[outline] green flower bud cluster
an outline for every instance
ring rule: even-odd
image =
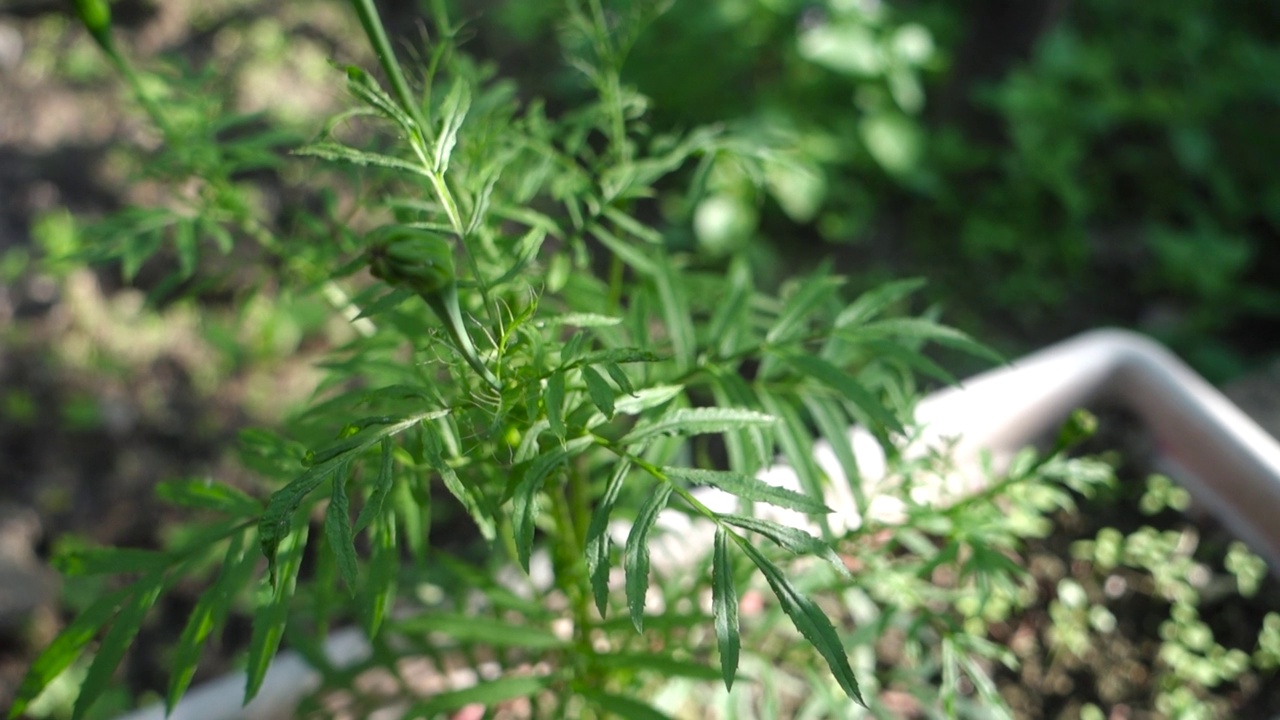
[[[501,389],[501,384],[480,358],[463,322],[458,301],[453,242],[436,233],[403,225],[389,225],[372,231],[368,236],[368,261],[371,273],[391,285],[407,287],[419,295],[438,316],[451,340],[466,362],[494,389]]]

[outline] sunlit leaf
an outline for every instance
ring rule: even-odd
[[[133,585],[106,594],[98,598],[74,618],[30,665],[15,695],[8,717],[12,719],[20,717],[28,706],[45,688],[77,659],[102,626],[111,620],[120,606],[134,590]]]
[[[722,676],[726,689],[732,689],[739,662],[740,645],[738,612],[739,602],[733,576],[733,570],[727,547],[727,530],[722,526],[717,528],[714,544],[712,575],[713,613]]]
[[[291,521],[292,530],[277,541],[280,556],[277,563],[278,573],[267,597],[261,601],[254,613],[246,673],[245,700],[253,698],[261,688],[269,665],[279,646],[288,619],[289,605],[296,587],[297,574],[301,564],[308,532],[306,522]]]
[[[84,679],[80,684],[72,715],[75,720],[81,719],[93,704],[112,683],[114,672],[140,629],[147,612],[154,604],[165,587],[165,575],[157,574],[143,579],[136,584],[131,595],[121,608],[103,639]]]
[[[624,554],[625,586],[628,605],[632,622],[638,631],[643,631],[645,598],[649,585],[650,556],[648,542],[648,537],[661,511],[666,505],[674,487],[668,483],[661,483],[640,509],[629,533]]]
[[[719,516],[724,522],[764,536],[790,552],[800,555],[810,555],[824,559],[847,578],[852,577],[844,563],[829,544],[803,530],[787,526],[774,522],[751,517],[724,514]]]
[[[639,425],[630,433],[621,440],[623,444],[636,443],[663,435],[679,435],[683,436],[716,433],[753,426],[767,427],[775,422],[774,416],[756,411],[732,408],[708,407],[710,408],[679,408],[666,413],[657,420]]]
[[[823,502],[788,489],[770,484],[757,477],[736,472],[674,467],[665,467],[661,470],[669,477],[695,485],[710,485],[740,498],[752,501],[769,503],[776,506],[809,514],[824,514],[832,512]]]
[[[861,705],[866,705],[838,634],[828,618],[814,602],[795,588],[778,567],[771,562],[749,542],[741,541],[737,544],[764,575],[784,611],[791,619],[797,630],[816,648],[826,661],[838,683],[848,696]]]
[[[189,616],[174,650],[170,667],[171,674],[166,700],[166,711],[170,713],[190,685],[207,639],[222,628],[238,592],[248,585],[260,558],[250,547],[253,534],[251,530],[234,537],[225,554],[221,570],[213,585],[203,592]]]

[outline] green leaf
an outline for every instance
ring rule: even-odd
[[[823,502],[792,490],[770,484],[757,477],[735,472],[676,467],[663,467],[662,472],[671,478],[680,480],[696,485],[710,485],[738,497],[755,502],[764,502],[780,507],[808,514],[828,514],[832,512]]]
[[[844,649],[837,633],[830,621],[815,603],[795,588],[780,570],[749,542],[735,537],[739,546],[763,574],[780,603],[783,610],[789,616],[797,630],[816,648],[826,661],[838,683],[848,696],[860,705],[866,707]]]
[[[563,415],[563,409],[565,397],[565,376],[563,371],[556,371],[547,378],[546,389],[542,399],[545,413],[551,432],[560,438],[564,438],[567,432]]]
[[[714,542],[712,582],[713,598],[713,612],[717,644],[720,655],[721,673],[727,690],[731,690],[738,669],[740,649],[739,601],[734,582],[732,565],[728,553],[726,527],[718,526]]]
[[[771,462],[772,442],[766,435],[765,429],[755,426],[729,432],[724,435],[731,468],[742,473],[755,474]],[[759,404],[759,398],[737,371],[732,369],[712,370],[711,389],[717,404],[723,407],[751,407]]]
[[[532,549],[537,511],[537,497],[549,475],[575,453],[595,442],[591,435],[570,440],[535,458],[527,467],[523,476],[517,484],[513,495],[512,520],[518,559],[522,568],[527,572]]]
[[[634,397],[636,395],[635,390],[624,370],[615,362],[604,362],[602,365],[618,387],[621,392]]]
[[[347,86],[348,90],[372,109],[394,123],[398,125],[409,135],[413,132],[416,124],[400,107],[398,103],[387,94],[374,78],[356,66],[347,66],[346,70],[348,79]]]
[[[834,390],[860,410],[868,424],[869,429],[881,435],[886,431],[902,433],[904,429],[899,419],[850,374],[815,355],[789,354],[784,358],[797,372],[814,380]]]
[[[198,241],[196,233],[196,225],[198,221],[184,219],[175,224],[173,241],[179,264],[179,277],[184,280],[191,278],[194,274],[199,259]]]
[[[419,176],[430,177],[421,166],[401,159],[397,157],[364,151],[333,142],[324,141],[299,148],[292,152],[296,155],[317,157],[325,160],[346,162],[360,166],[377,166],[411,173]]]
[[[416,293],[406,288],[395,288],[368,304],[361,307],[359,314],[352,321],[370,317],[374,317],[399,306],[411,298],[416,297]]]
[[[544,651],[564,647],[567,643],[546,628],[512,624],[503,619],[455,613],[445,613],[433,611],[389,623],[388,630],[403,634],[420,637],[430,633],[439,633],[455,640],[464,645],[480,644],[491,647],[504,647],[521,648],[533,651]]]
[[[665,241],[662,234],[656,230],[643,224],[627,213],[609,204],[603,210],[603,215],[627,233],[652,245],[663,246]]]
[[[766,427],[776,422],[774,416],[755,411],[735,408],[708,407],[706,408],[678,408],[666,413],[655,421],[640,424],[621,440],[622,444],[630,444],[645,441],[661,435],[679,435],[684,436],[725,432],[753,426]]]
[[[491,707],[516,698],[527,697],[534,695],[550,686],[555,677],[551,675],[531,676],[503,677],[479,683],[471,687],[459,690],[442,692],[414,705],[405,713],[405,717],[434,717],[438,714],[457,710],[473,704]]]
[[[463,507],[476,525],[487,542],[492,542],[496,536],[496,529],[492,504],[481,488],[464,482],[442,456],[441,444],[442,436],[424,425],[423,437],[424,447],[428,462],[439,473],[446,488]],[[447,425],[439,424],[443,429],[447,429]]]
[[[612,419],[614,412],[614,390],[599,373],[589,366],[584,365],[580,369],[587,388],[588,393],[593,403],[608,419]]]
[[[612,476],[594,510],[586,533],[585,546],[587,565],[595,603],[602,618],[606,616],[609,589],[608,582],[611,540],[607,531],[610,517],[632,465],[630,460],[622,459],[617,463]]]
[[[840,572],[846,578],[852,577],[845,565],[829,544],[800,529],[757,518],[735,515],[723,514],[717,516],[724,522],[764,536],[794,554],[815,556],[825,560]]]
[[[825,497],[824,486],[824,476],[815,459],[813,449],[814,441],[812,435],[789,398],[780,398],[761,390],[759,394],[763,406],[781,421],[776,425],[776,435],[784,456],[798,477],[800,486],[806,494],[812,497]],[[827,516],[816,516],[816,520],[826,535],[830,533]]]
[[[602,667],[657,673],[667,677],[686,677],[698,680],[716,680],[720,678],[720,672],[702,663],[677,659],[669,653],[657,652],[619,652],[599,654],[595,659]]]
[[[888,337],[936,342],[942,345],[955,348],[975,356],[983,357],[998,363],[1008,362],[1003,356],[960,331],[923,318],[893,318],[862,325],[849,339],[861,337]]]
[[[11,720],[20,717],[29,705],[45,688],[77,659],[102,626],[112,619],[122,602],[132,593],[136,586],[130,586],[101,596],[78,614],[31,664],[16,693],[8,716]]]
[[[728,272],[729,288],[727,295],[718,301],[708,326],[707,343],[721,358],[731,356],[737,349],[740,339],[751,333],[749,303],[752,286],[749,262],[743,257],[735,257],[731,262]]]
[[[684,389],[684,385],[662,385],[638,390],[632,395],[622,397],[615,402],[615,412],[624,414],[635,415],[663,404],[678,396]]]
[[[122,658],[140,629],[147,612],[153,606],[165,587],[165,575],[158,573],[144,578],[134,585],[132,594],[123,605],[103,639],[84,679],[81,683],[72,714],[74,720],[82,719],[91,706],[112,683],[112,677]]]
[[[170,714],[191,683],[206,640],[223,626],[237,593],[249,583],[258,561],[257,554],[249,550],[251,531],[234,536],[225,556],[221,571],[213,585],[201,594],[185,625],[169,665],[171,673],[166,700],[166,712]]]
[[[581,328],[607,327],[616,326],[622,322],[622,318],[593,313],[567,313],[555,317],[538,320],[539,327],[571,326]]]
[[[803,337],[807,331],[807,318],[823,304],[837,298],[837,291],[844,282],[844,278],[819,275],[815,277],[806,278],[798,290],[787,300],[782,312],[766,335],[766,342],[771,345],[781,345]]]
[[[431,516],[431,500],[429,490],[413,481],[424,480],[423,476],[416,475],[410,477],[408,482],[398,483],[393,489],[391,498],[400,519],[400,535],[404,540],[413,561],[419,565],[425,565]]]
[[[675,359],[680,370],[685,370],[693,366],[697,348],[695,330],[688,299],[682,278],[677,276],[677,271],[668,258],[663,258],[658,264],[658,272],[654,278],[666,332],[671,344]]]
[[[184,507],[196,509],[207,509],[240,517],[255,516],[263,510],[260,502],[239,490],[224,484],[205,479],[185,479],[162,482],[156,488],[156,495],[166,501]]]
[[[438,174],[442,174],[447,170],[452,152],[457,140],[457,135],[463,123],[470,106],[471,99],[469,86],[465,80],[458,78],[454,83],[441,108],[442,121],[440,130],[436,138],[433,154],[433,171]]]
[[[354,548],[354,539],[350,521],[350,507],[346,490],[347,476],[351,468],[347,467],[333,474],[331,498],[325,513],[324,529],[329,546],[333,553],[341,576],[348,589],[354,593],[357,579],[357,560]]]
[[[393,441],[389,438],[382,438],[379,471],[369,497],[358,516],[353,532],[358,533],[365,529],[374,518],[381,514],[385,500],[394,483],[393,465],[394,461],[393,453],[394,445]]]
[[[624,555],[625,589],[632,622],[639,633],[643,631],[645,597],[649,584],[650,554],[648,544],[648,537],[661,511],[665,507],[674,488],[671,484],[665,482],[660,484],[654,494],[649,497],[639,511],[627,539]]]
[[[652,248],[639,249],[630,242],[619,238],[598,223],[592,223],[588,228],[588,232],[597,239],[611,252],[640,275],[651,277],[659,272],[658,264],[653,258]]]
[[[643,349],[627,347],[628,348],[614,348],[588,352],[582,355],[566,366],[567,368],[604,363],[620,363],[624,364],[646,362],[657,362],[663,360],[662,356]]]
[[[419,413],[391,422],[364,428],[355,435],[345,439],[318,455],[324,458],[271,496],[259,522],[260,543],[263,554],[268,560],[271,579],[275,583],[276,549],[287,532],[294,512],[308,495],[334,472],[374,444],[416,425],[448,414],[449,410],[433,410]]]
[[[844,309],[836,318],[833,326],[840,328],[865,323],[881,313],[887,308],[907,297],[925,285],[924,278],[911,278],[883,284],[861,295]]]
[[[92,548],[74,548],[58,552],[51,560],[53,567],[63,574],[74,576],[152,572],[166,568],[173,560],[168,554],[157,551],[131,548],[94,547]]]
[[[298,571],[301,565],[308,530],[304,515],[297,512],[298,518],[291,518],[292,531],[280,538],[276,544],[280,550],[279,573],[272,584],[270,595],[258,605],[254,613],[246,673],[245,703],[256,696],[261,687],[270,662],[279,647],[288,617],[288,606],[295,590]]]
[[[669,716],[638,700],[606,692],[592,688],[584,688],[581,693],[583,697],[603,711],[606,717],[616,717],[625,720],[672,720]]]
[[[831,398],[808,396],[802,399],[822,436],[830,445],[844,475],[843,480],[829,478],[831,483],[842,482],[849,488],[857,506],[859,517],[862,517],[867,505],[857,458],[850,439],[849,419],[838,401]]]
[[[397,518],[395,513],[383,513],[371,523],[371,546],[364,589],[360,595],[361,619],[367,635],[371,638],[376,637],[387,614],[390,610],[395,597],[400,560],[399,548],[397,540]]]

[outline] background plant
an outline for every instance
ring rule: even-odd
[[[311,496],[285,495],[265,529],[268,545],[279,539],[279,578],[261,597],[230,591],[258,578],[252,519],[273,509],[201,482],[165,485],[164,495],[208,510],[227,511],[228,565],[195,556],[214,535],[197,528],[160,554],[123,555],[69,547],[61,555],[68,572],[142,572],[144,579],[97,607],[100,619],[117,612],[90,662],[83,699],[103,683],[144,606],[188,571],[216,575],[216,599],[202,602],[179,645],[179,689],[194,648],[226,615],[256,611],[251,668],[260,669],[282,632],[305,648],[311,630],[348,617],[410,644],[381,647],[370,665],[392,666],[398,655],[468,652],[477,668],[497,659],[510,672],[472,692],[445,693],[417,707],[424,715],[477,699],[529,698],[545,715],[566,711],[546,688],[575,690],[569,705],[644,716],[636,698],[676,713],[668,687],[681,680],[726,679],[709,658],[679,648],[710,648],[714,612],[727,617],[727,572],[666,580],[664,609],[644,614],[645,636],[628,629],[642,587],[643,542],[619,538],[613,556],[599,522],[583,569],[572,543],[586,544],[596,513],[584,513],[580,500],[616,489],[623,516],[658,507],[643,504],[651,489],[750,477],[780,450],[796,467],[809,504],[833,470],[814,464],[810,438],[814,428],[836,440],[854,419],[870,426],[882,439],[901,437],[915,391],[908,369],[948,376],[915,352],[920,339],[968,342],[928,322],[886,320],[878,313],[906,306],[911,285],[893,285],[846,304],[875,274],[847,280],[824,270],[776,288],[785,273],[768,273],[768,235],[792,237],[789,222],[813,223],[833,241],[876,227],[881,197],[937,191],[911,83],[939,69],[927,13],[906,22],[873,7],[832,6],[806,15],[719,14],[733,26],[760,25],[755,37],[801,39],[777,44],[809,82],[782,84],[772,117],[745,118],[730,129],[677,132],[663,91],[655,114],[630,83],[647,65],[646,35],[636,32],[649,19],[668,37],[689,16],[707,12],[685,3],[656,18],[642,6],[631,15],[582,9],[560,34],[574,68],[548,90],[550,111],[530,102],[527,87],[451,50],[455,32],[469,33],[473,25],[441,23],[425,45],[426,102],[406,102],[395,81],[385,91],[365,71],[347,69],[348,88],[363,103],[302,152],[366,166],[325,179],[339,190],[358,187],[356,209],[340,214],[333,196],[277,229],[253,199],[235,148],[241,137],[206,126],[210,110],[175,74],[159,111],[191,120],[168,144],[199,149],[160,178],[165,187],[203,187],[206,174],[214,192],[179,193],[157,213],[91,228],[78,248],[121,261],[127,273],[173,264],[216,278],[182,289],[199,293],[230,278],[209,251],[233,236],[230,268],[259,267],[270,305],[277,292],[354,317],[318,403],[280,435],[246,434],[244,460],[268,480],[249,486],[249,497],[263,497],[287,480],[316,485]],[[1023,535],[1043,531],[1042,508],[1016,488],[1056,476],[1028,459],[995,501],[1027,522],[1003,529],[1000,518],[968,505],[954,516],[916,508],[902,533],[868,542],[869,530],[830,534],[845,564],[857,557],[865,574],[842,580],[835,565],[788,565],[784,581],[807,591],[810,587],[845,593],[859,621],[823,604],[865,688],[907,689],[925,706],[957,710],[1003,652],[980,640],[982,622],[1019,603],[1017,570],[1001,560]],[[368,255],[365,231],[382,226],[432,233],[466,248],[454,259],[464,333],[444,331],[414,286],[374,283],[360,271]],[[552,595],[548,608],[492,580],[543,543],[556,585],[573,591]],[[759,671],[776,658],[739,649],[760,689],[718,701],[743,713],[758,702],[763,717],[778,707],[786,677]],[[655,436],[630,476],[617,469],[617,444],[676,416],[680,431],[716,430],[691,441]],[[807,666],[776,605],[754,643]],[[606,597],[610,619],[595,621],[604,557],[630,567],[633,580],[620,597]],[[559,616],[599,628],[611,640],[610,653],[547,631]],[[847,689],[815,695],[801,711],[816,715],[848,706]],[[758,563],[715,557],[716,569],[734,566],[734,588],[747,588]],[[823,35],[832,34],[880,64],[824,53]],[[902,462],[908,485],[944,470],[945,463]],[[435,611],[411,621],[387,616],[393,597],[404,607],[421,602]],[[755,415],[673,414],[716,405],[764,411],[782,422]],[[58,663],[91,645],[83,623],[59,649]],[[903,651],[897,662],[877,666],[866,650],[873,640]],[[461,350],[461,336],[478,348],[483,366],[499,380],[496,388]],[[707,606],[680,605],[696,587],[722,601]],[[504,550],[490,561],[477,550],[486,533]],[[836,443],[847,477],[858,478],[850,451]],[[163,301],[182,285],[173,279],[150,288]],[[973,586],[1003,587],[975,606]],[[814,123],[793,108],[815,106],[826,111]],[[355,581],[353,608],[341,593],[341,578]],[[350,684],[350,674],[331,670],[328,686]],[[402,550],[429,561],[402,566]]]

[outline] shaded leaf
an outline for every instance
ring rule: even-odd
[[[438,612],[433,611],[390,623],[387,629],[400,633],[419,636],[434,632],[442,634],[465,645],[478,644],[494,647],[512,647],[533,650],[548,650],[565,646],[567,643],[547,628],[512,624],[503,619],[472,615]]]
[[[397,575],[400,565],[396,513],[383,513],[372,521],[370,537],[372,541],[364,588],[360,596],[361,606],[361,617],[367,635],[371,638],[376,637],[394,599],[397,583]]]
[[[836,391],[844,398],[852,403],[863,413],[871,429],[880,434],[886,430],[898,433],[904,432],[901,422],[866,388],[850,374],[819,357],[812,355],[795,354],[786,356],[785,360],[799,373],[817,381]]]
[[[206,479],[184,479],[161,482],[156,489],[156,495],[162,499],[183,507],[198,509],[206,509],[241,517],[257,515],[263,510],[260,502],[239,490],[225,484]]]
[[[658,271],[654,278],[666,331],[679,369],[684,370],[692,367],[697,349],[695,330],[687,295],[681,278],[677,277],[677,271],[668,258],[663,258],[657,265]]]
[[[614,390],[595,369],[585,365],[580,369],[590,397],[594,405],[609,419],[613,418],[614,410]]]
[[[845,282],[843,278],[820,275],[806,279],[797,291],[788,298],[780,315],[766,335],[766,343],[773,345],[780,345],[803,337],[807,331],[809,316],[823,304],[837,298],[837,290]]]
[[[149,572],[163,569],[171,563],[172,559],[167,553],[151,550],[132,548],[94,547],[90,548],[72,548],[58,552],[51,560],[53,567],[63,574],[74,576]]]
[[[925,285],[924,278],[912,278],[885,283],[862,294],[840,312],[834,323],[835,328],[842,328],[852,325],[865,323],[889,307],[910,295]]]
[[[475,704],[491,707],[516,698],[532,696],[548,687],[555,678],[549,675],[535,676],[504,677],[493,680],[484,681],[466,689],[442,692],[415,704],[405,713],[405,717],[433,717],[437,714],[457,710]]]
[[[615,362],[604,362],[602,365],[618,387],[621,392],[634,397],[636,395],[635,390],[624,370]]]
[[[393,452],[394,445],[391,439],[388,437],[381,440],[379,471],[369,496],[357,518],[353,533],[358,533],[365,529],[375,517],[381,514],[385,500],[394,483],[393,465],[394,461]]]
[[[268,559],[270,576],[273,583],[276,579],[276,550],[283,536],[287,533],[293,513],[316,487],[351,459],[381,440],[399,433],[421,422],[441,417],[448,414],[449,410],[433,410],[416,414],[383,424],[367,427],[352,436],[341,441],[317,456],[326,458],[314,465],[283,488],[272,495],[259,522],[260,543],[264,556]]]
[[[565,397],[565,377],[563,371],[558,371],[551,374],[547,379],[545,392],[542,398],[545,413],[551,432],[562,439],[567,432],[563,415],[563,408]]]
[[[631,469],[631,460],[623,459],[617,463],[612,476],[594,510],[586,533],[585,544],[586,557],[589,577],[596,606],[602,618],[606,616],[608,593],[608,578],[610,567],[610,554],[611,540],[607,531],[611,514],[626,478]]]
[[[334,555],[340,575],[350,591],[354,593],[356,588],[357,570],[357,560],[354,548],[354,539],[350,521],[350,508],[346,488],[347,478],[350,470],[348,466],[333,474],[331,496],[325,515],[324,529],[329,546]]]
[[[518,560],[522,568],[527,572],[533,543],[537,510],[537,498],[548,476],[574,454],[594,443],[594,438],[589,436],[572,439],[535,458],[525,469],[524,475],[516,485],[512,498],[512,520]]]
[[[590,688],[582,690],[582,696],[602,710],[609,717],[617,717],[623,720],[672,720],[669,716],[638,700]]]

